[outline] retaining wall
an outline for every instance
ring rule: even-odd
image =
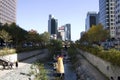
[[[107,76],[110,80],[120,80],[120,67],[116,66],[113,65],[106,61],[105,61],[98,57],[94,56],[94,55],[84,51],[80,50],[78,50],[81,54],[82,55],[92,64],[98,68],[101,72]],[[113,56],[114,56],[114,55],[113,54]],[[112,78],[113,78],[114,79],[112,79]]]
[[[13,54],[6,55],[4,56],[0,56],[0,58],[2,58],[11,62],[13,62],[23,60],[30,57],[37,55],[39,55],[43,53],[45,53],[43,52],[47,49],[42,49],[44,50],[38,50],[27,52],[18,53],[17,55],[17,53]]]

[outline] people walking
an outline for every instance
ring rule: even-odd
[[[16,61],[15,64],[16,68],[18,68],[18,61]]]

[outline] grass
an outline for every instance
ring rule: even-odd
[[[12,48],[4,48],[0,50],[0,56],[7,55],[8,54],[12,54],[16,53],[16,50]]]
[[[48,72],[45,68],[43,63],[39,62],[35,62],[31,67],[31,69],[30,74],[35,76],[35,79],[33,80],[49,80],[47,74]]]

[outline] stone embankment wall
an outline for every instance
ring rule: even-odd
[[[95,66],[104,74],[111,80],[120,80],[120,67],[113,65],[106,61],[102,60],[102,59],[91,54],[87,52],[80,50],[78,50],[81,54],[82,55],[92,64]],[[114,56],[114,55],[113,54],[113,56]]]
[[[0,58],[2,58],[11,62],[19,61],[29,58],[33,56],[37,56],[45,52],[47,50],[45,49],[41,50],[38,50],[27,52],[18,53],[17,55],[17,53],[13,54],[6,55],[4,56],[0,56]]]

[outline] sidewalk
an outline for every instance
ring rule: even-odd
[[[17,68],[14,66],[13,65],[13,69],[9,70],[0,70],[0,80],[29,80],[31,76],[29,75],[30,69],[30,67],[34,61],[35,62],[38,58],[40,59],[41,58],[42,59],[46,57],[48,53],[45,52],[45,54],[40,54],[39,56],[33,57],[18,63],[18,68]]]

